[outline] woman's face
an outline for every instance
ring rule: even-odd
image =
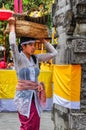
[[[22,45],[23,51],[24,53],[28,55],[32,55],[35,51],[35,43],[28,43],[30,44]]]

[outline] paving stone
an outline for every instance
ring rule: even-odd
[[[18,117],[16,112],[1,112],[0,115],[0,130],[19,130],[20,122],[19,123]],[[41,116],[41,119],[40,130],[54,130],[54,125],[52,120],[51,119],[51,112],[49,111],[44,111]]]

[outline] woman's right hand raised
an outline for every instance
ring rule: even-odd
[[[16,21],[14,17],[10,17],[8,20],[9,26],[10,31],[13,31],[14,33],[15,29],[15,23]]]
[[[11,17],[8,19],[9,25],[15,25],[15,18],[14,17]]]

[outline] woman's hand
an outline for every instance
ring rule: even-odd
[[[46,94],[44,86],[44,83],[42,82],[41,81],[38,87],[38,97],[40,102],[41,100],[40,104],[41,103],[42,106],[45,102],[46,104]]]
[[[44,90],[44,84],[45,83],[41,82],[40,83],[38,86],[38,92],[39,92],[43,90]]]
[[[8,19],[9,25],[15,25],[15,18],[14,17],[11,17]]]
[[[38,83],[28,80],[18,80],[18,83],[16,87],[17,90],[37,90],[38,88]]]
[[[15,30],[15,23],[16,21],[14,17],[10,17],[8,20],[9,24],[9,28],[11,32],[14,32]]]
[[[46,45],[47,41],[44,39],[40,39],[40,43],[45,43]]]

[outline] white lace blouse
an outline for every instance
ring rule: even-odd
[[[57,52],[53,46],[49,43],[46,43],[45,46],[48,52],[49,53],[43,54],[38,54],[36,55],[37,59],[37,63],[35,64],[32,57],[31,56],[29,61],[28,59],[24,53],[22,52],[19,53],[18,48],[16,44],[16,36],[15,32],[10,32],[9,37],[9,41],[13,55],[13,58],[16,71],[18,78],[18,79],[23,80],[29,80],[33,81],[38,82],[39,69],[39,65],[38,63],[42,61],[47,61],[51,59],[55,56],[56,56]],[[36,109],[37,109],[39,116],[40,116],[42,109],[41,105],[40,105],[37,97],[37,93],[36,90],[24,90],[18,91],[17,89],[14,100],[17,107],[17,109],[21,114],[26,116],[29,117],[31,104],[33,94],[34,94],[35,100]]]

